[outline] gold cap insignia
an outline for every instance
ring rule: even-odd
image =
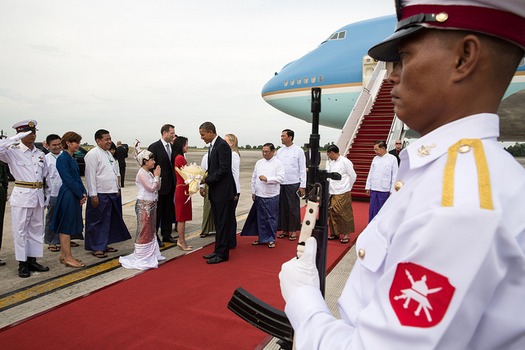
[[[448,14],[445,12],[440,12],[442,13],[438,13],[435,18],[436,18],[436,21],[442,23],[448,20]]]

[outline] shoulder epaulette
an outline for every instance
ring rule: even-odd
[[[480,205],[481,209],[486,209],[493,210],[493,205],[490,178],[486,157],[481,140],[479,139],[462,139],[448,149],[448,156],[444,171],[442,197],[442,207],[451,207],[454,203],[454,181],[456,162],[458,153],[466,153],[473,151],[474,160],[476,165]]]

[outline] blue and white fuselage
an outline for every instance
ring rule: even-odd
[[[315,49],[301,58],[288,64],[263,86],[262,99],[280,111],[311,123],[310,96],[312,87],[322,87],[320,125],[341,129],[346,121],[362,89],[364,79],[375,64],[367,55],[369,48],[393,33],[396,23],[395,15],[391,15],[358,22],[345,26],[337,31]],[[504,97],[505,98],[525,88],[525,66],[521,65],[518,69],[515,76]],[[367,58],[370,63],[366,63]]]

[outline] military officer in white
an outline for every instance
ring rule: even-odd
[[[394,34],[370,50],[368,54],[376,60],[395,61],[388,78],[394,85],[391,93],[397,117],[423,136],[402,151],[395,191],[376,217],[361,234],[356,244],[358,257],[339,301],[340,319],[333,318],[321,296],[315,265],[316,240],[307,239],[304,256],[285,263],[280,273],[281,289],[286,302],[285,310],[295,330],[297,349],[525,349],[525,215],[525,170],[498,143],[499,126],[498,107],[524,53],[525,45],[525,0],[404,0],[397,2],[398,23]]]
[[[46,163],[44,153],[35,146],[37,120],[25,120],[14,124],[13,128],[17,131],[16,135],[0,141],[0,160],[9,164],[10,170],[15,180],[15,185],[10,197],[10,201],[12,216],[12,228],[16,260],[19,261],[19,276],[23,278],[30,277],[30,271],[36,271],[42,272],[50,270],[47,266],[43,266],[36,262],[36,258],[43,256],[44,223],[43,209],[45,197],[43,185],[43,180],[46,175]]]

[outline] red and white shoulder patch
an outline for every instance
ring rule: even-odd
[[[441,321],[448,308],[456,287],[450,284],[448,278],[424,267],[413,263],[399,263],[391,286],[389,296],[390,302],[401,324],[405,326],[419,327],[424,328],[433,327]]]

